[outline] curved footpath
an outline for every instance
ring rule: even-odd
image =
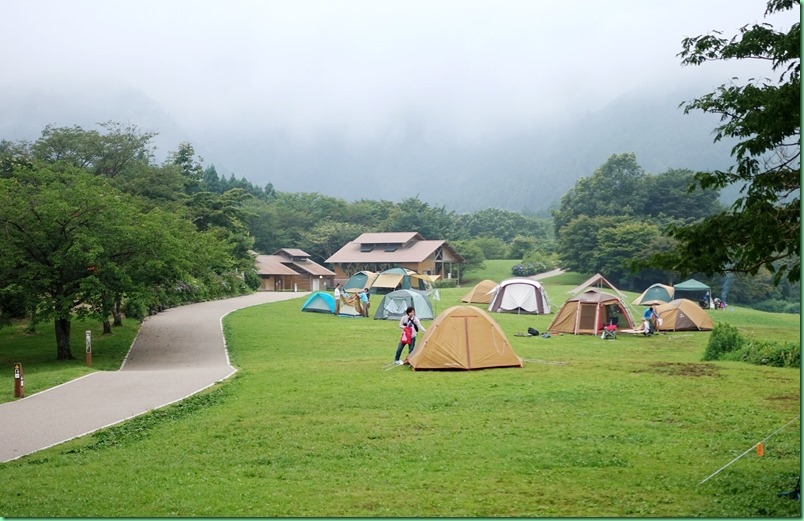
[[[181,400],[231,376],[237,371],[230,364],[222,331],[222,318],[230,312],[249,306],[301,297],[308,293],[259,292],[249,295],[223,300],[199,303],[166,310],[145,320],[120,370],[112,372],[96,372],[58,386],[0,406],[0,462],[5,462],[95,431]]]

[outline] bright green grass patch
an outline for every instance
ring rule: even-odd
[[[33,334],[25,333],[25,325],[21,324],[0,328],[0,403],[14,400],[14,364],[22,363],[24,380],[24,391],[27,396],[66,382],[97,370],[117,370],[133,342],[139,329],[139,323],[135,320],[125,319],[122,327],[113,327],[111,335],[102,335],[102,325],[96,321],[74,320],[71,327],[72,350],[75,360],[56,361],[56,348],[54,327],[52,323],[40,323]],[[91,331],[92,359],[90,368],[86,364],[86,338],[85,334],[87,330]]]
[[[794,485],[800,469],[800,425],[797,421],[767,440],[763,458],[750,453],[701,486],[699,482],[800,414],[800,373],[796,370],[755,366],[733,362],[700,362],[709,333],[666,334],[648,338],[624,335],[612,342],[589,336],[516,337],[530,325],[544,331],[552,317],[494,314],[518,354],[527,360],[525,367],[465,372],[412,371],[406,367],[389,367],[399,334],[396,323],[300,312],[301,299],[243,309],[228,316],[224,323],[231,359],[240,369],[232,379],[178,405],[0,466],[4,487],[0,508],[3,516],[68,517],[121,516],[374,517],[800,517],[800,503],[776,496]],[[465,289],[442,290],[437,312],[457,303]],[[547,287],[554,301],[562,302],[570,284]]]
[[[492,260],[484,260],[484,269],[471,271],[464,276],[461,283],[465,287],[469,287],[473,286],[482,280],[488,279],[493,280],[499,283],[503,280],[513,277],[511,270],[514,265],[521,263],[521,260],[514,260],[508,259],[504,260],[498,259]]]

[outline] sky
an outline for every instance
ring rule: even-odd
[[[1,0],[0,5],[0,46],[5,73],[0,76],[0,98],[9,104],[1,114],[0,139],[34,139],[45,123],[63,126],[88,123],[74,120],[80,113],[101,120],[126,121],[162,132],[196,144],[197,153],[206,156],[203,146],[219,136],[281,135],[292,142],[309,143],[336,135],[341,142],[354,144],[402,142],[414,131],[421,140],[439,140],[466,147],[523,132],[546,120],[561,121],[594,110],[635,91],[692,83],[716,86],[732,77],[754,74],[753,63],[715,63],[700,67],[680,66],[681,39],[718,29],[731,36],[744,24],[764,21],[765,2],[758,0],[293,0]],[[215,164],[238,166],[237,152],[212,147]],[[767,19],[776,26],[788,26],[800,16],[791,12]]]

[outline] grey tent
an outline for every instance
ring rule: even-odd
[[[416,315],[419,319],[430,320],[434,319],[434,312],[430,301],[421,293],[416,291],[404,289],[400,289],[386,294],[378,306],[373,319],[381,319],[398,320],[403,316],[408,306],[413,306],[416,311]]]

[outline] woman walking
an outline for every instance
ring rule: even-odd
[[[405,345],[408,344],[408,357],[415,348],[416,336],[419,331],[423,332],[427,330],[421,324],[419,320],[415,315],[415,311],[414,307],[410,306],[406,310],[405,315],[400,319],[399,326],[402,331],[402,335],[398,344],[394,360],[394,364],[399,365],[403,364],[400,358]]]

